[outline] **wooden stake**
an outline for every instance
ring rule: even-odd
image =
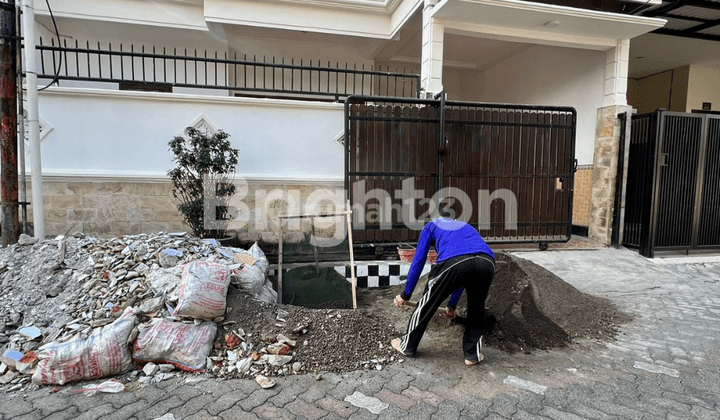
[[[347,204],[347,211],[346,215],[348,234],[349,249],[350,257],[351,279],[352,291],[353,305],[353,309],[357,309],[357,301],[356,282],[354,262],[354,255],[352,233],[352,227],[351,220],[352,210],[350,206],[350,202],[348,199]]]
[[[283,276],[282,269],[283,247],[283,239],[282,220],[278,217],[278,243],[279,247],[278,254],[278,297],[277,299],[278,303],[282,303],[282,274]]]

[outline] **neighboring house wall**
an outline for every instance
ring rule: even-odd
[[[545,46],[535,46],[496,65],[484,72],[483,101],[524,104],[571,106],[577,110],[576,158],[580,164],[592,164],[595,138],[597,111],[602,106],[606,53],[604,52]]]
[[[681,112],[685,112],[688,89],[689,66],[685,66],[649,76],[629,81],[628,103],[636,109],[639,114],[653,112],[659,108]]]
[[[714,111],[720,110],[720,69],[695,66],[694,65],[689,67],[689,75],[687,93],[687,99],[686,112],[690,112],[695,109],[702,109],[703,102],[710,102]]]

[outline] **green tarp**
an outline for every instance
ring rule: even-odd
[[[330,268],[321,268],[318,274],[314,266],[306,266],[292,269],[283,274],[282,303],[317,308],[351,308],[352,297],[351,284],[335,270]]]

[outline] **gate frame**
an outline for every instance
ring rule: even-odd
[[[434,99],[425,99],[360,95],[349,95],[344,102],[344,154],[345,172],[344,176],[345,200],[350,203],[350,164],[349,160],[350,152],[350,104],[360,102],[358,101],[385,103],[401,103],[411,105],[430,105],[438,107],[440,123],[439,133],[438,152],[441,158],[443,152],[442,147],[445,140],[445,116],[447,106],[460,106],[514,109],[519,110],[542,110],[566,112],[570,113],[571,119],[567,124],[572,126],[569,141],[571,142],[570,151],[571,156],[569,165],[568,198],[568,220],[566,226],[562,226],[566,233],[564,238],[559,240],[537,239],[527,239],[511,241],[488,241],[488,243],[496,243],[519,244],[527,243],[538,244],[541,250],[547,250],[547,243],[561,243],[568,242],[572,235],[572,223],[574,188],[574,176],[577,169],[577,162],[575,158],[576,144],[577,111],[574,107],[560,106],[525,105],[521,104],[451,101],[446,101],[446,92],[443,91],[435,95]],[[438,190],[442,189],[443,175],[443,162],[440,157],[438,164]],[[407,243],[397,242],[382,242],[377,245],[401,245]],[[376,242],[369,245],[374,247]]]

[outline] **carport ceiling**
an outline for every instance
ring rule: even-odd
[[[668,21],[665,27],[653,31],[653,33],[716,41],[720,41],[720,0],[663,0],[662,4],[652,6],[636,14],[644,16],[662,18]]]

